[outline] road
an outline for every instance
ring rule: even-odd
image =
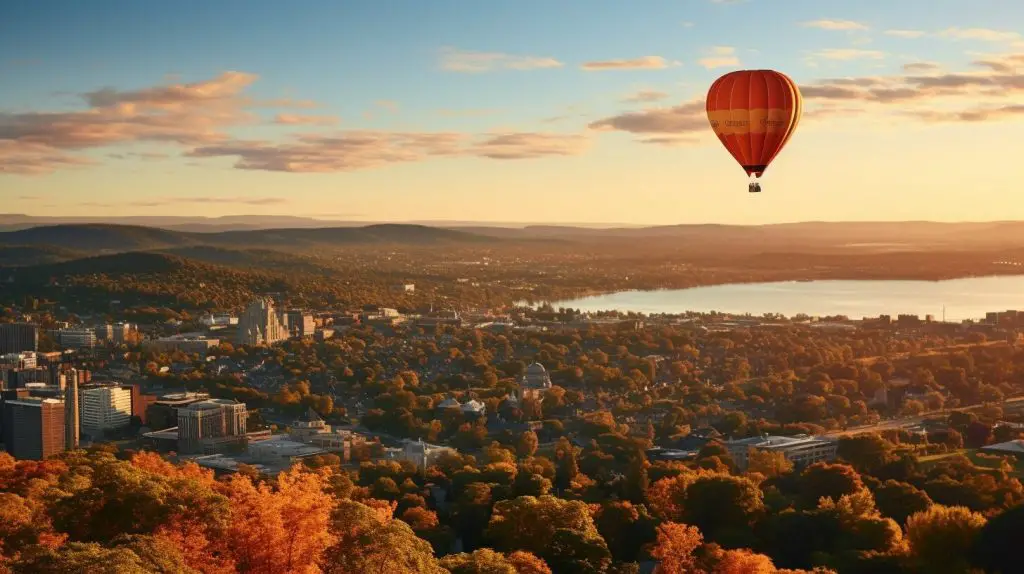
[[[882,421],[874,425],[864,426],[826,432],[818,436],[833,438],[896,429],[919,424],[926,419],[937,416],[947,415],[954,411],[966,412],[982,408],[984,404],[978,404],[960,408],[937,410],[910,417]],[[1003,407],[1024,401],[1024,397],[1007,398],[999,405]]]

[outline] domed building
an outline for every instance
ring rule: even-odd
[[[520,380],[521,395],[523,399],[531,398],[538,399],[542,398],[544,391],[552,386],[550,377],[545,368],[542,364],[535,362],[528,366],[524,375]]]

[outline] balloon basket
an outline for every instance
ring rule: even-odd
[[[748,192],[751,193],[757,193],[761,192],[761,187],[759,182],[751,182],[748,186]]]

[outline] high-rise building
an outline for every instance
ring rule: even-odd
[[[315,331],[315,322],[312,315],[298,310],[292,310],[287,313],[288,322],[287,324],[291,337],[310,337],[314,335]]]
[[[65,409],[64,413],[65,417],[65,449],[70,450],[75,450],[79,448],[80,436],[79,378],[77,373],[73,368],[69,375],[62,380],[64,384],[60,387],[63,394]]]
[[[51,334],[57,344],[63,347],[73,349],[82,349],[95,347],[97,343],[96,333],[94,329],[86,328],[64,328],[56,330]]]
[[[129,425],[132,414],[132,401],[131,390],[116,386],[94,386],[80,389],[79,394],[80,427],[82,432],[95,439],[103,436],[105,432],[116,430]]]
[[[0,355],[12,353],[19,353],[27,351],[36,351],[38,346],[38,330],[36,326],[28,323],[5,323],[0,325]]]
[[[245,345],[269,345],[287,339],[289,335],[286,319],[282,320],[282,316],[276,310],[272,301],[268,298],[259,298],[252,303],[240,317],[237,334],[237,343]]]
[[[65,436],[65,428],[64,403],[59,400],[26,397],[3,401],[3,426],[6,451],[17,459],[43,460],[64,450]]]
[[[191,404],[178,410],[178,433],[179,451],[183,453],[213,453],[235,447],[244,447],[246,439],[247,408],[245,404],[230,399],[211,399]]]

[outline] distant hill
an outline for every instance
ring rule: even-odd
[[[474,244],[498,242],[497,238],[459,231],[414,225],[388,224],[355,227],[274,229],[230,231],[211,233],[180,232],[150,227],[90,224],[67,224],[36,227],[14,231],[0,232],[0,246],[12,246],[47,247],[80,251],[90,254],[177,249],[188,247],[257,248],[285,250],[360,244],[382,244],[427,245],[459,243]]]
[[[15,267],[53,263],[79,258],[84,255],[80,252],[68,249],[49,246],[16,246],[0,246],[0,267]]]

